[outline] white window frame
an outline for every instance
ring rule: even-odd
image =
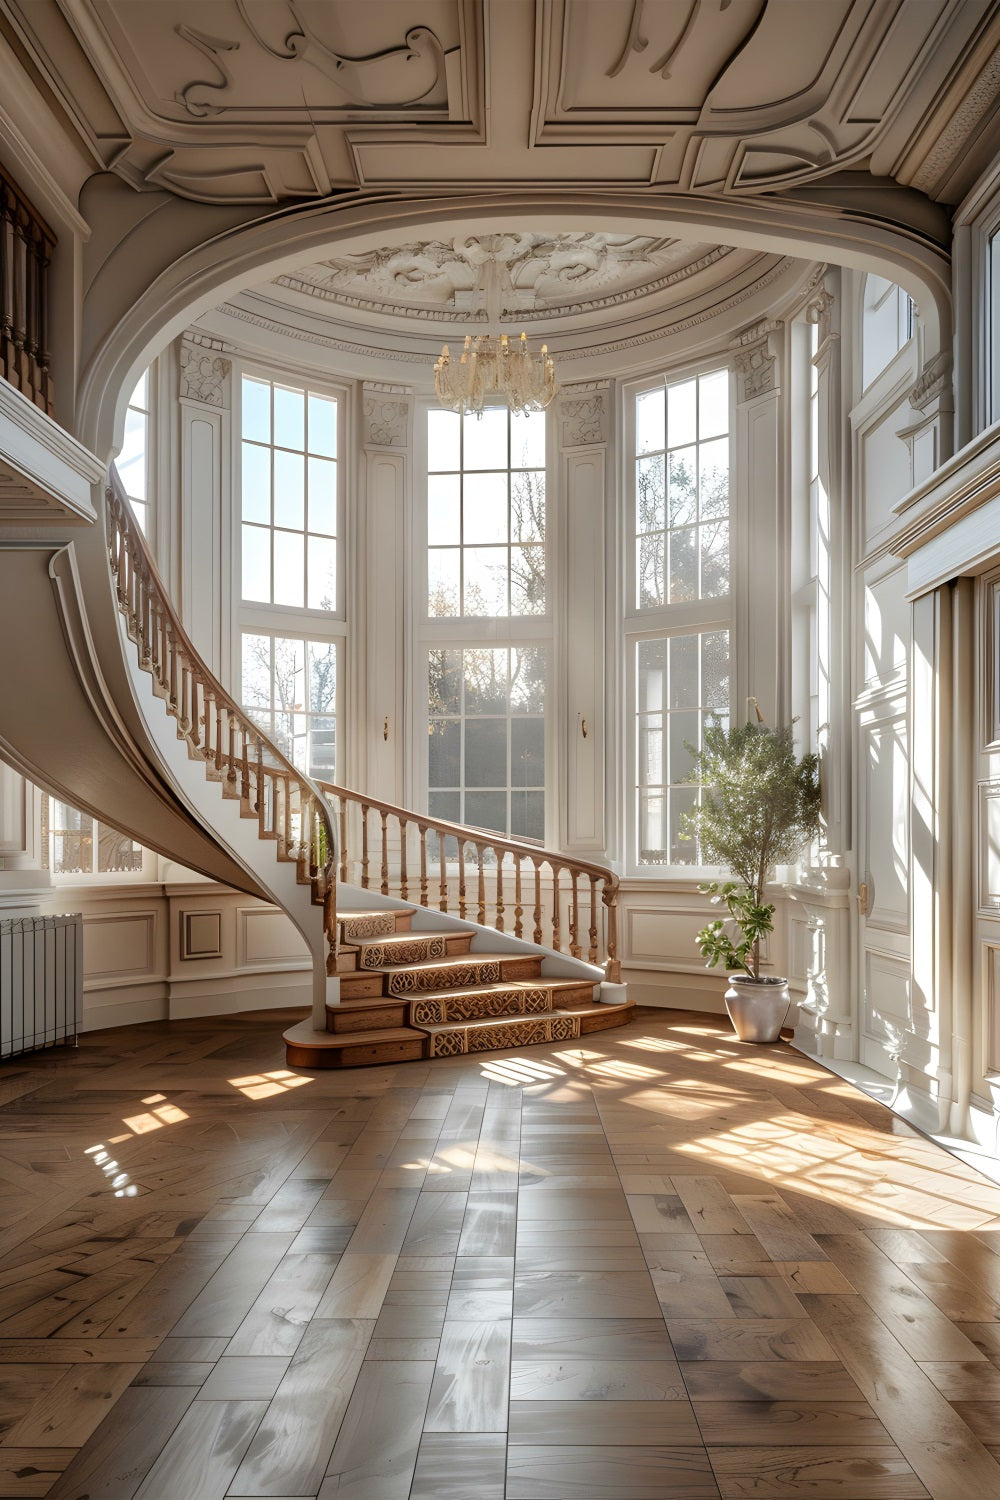
[[[411,805],[425,810],[428,806],[429,789],[427,657],[433,647],[471,648],[542,647],[548,654],[548,677],[545,694],[544,844],[551,847],[558,840],[560,785],[557,772],[557,726],[555,720],[557,661],[555,594],[560,585],[555,575],[555,558],[559,556],[554,495],[555,424],[551,412],[546,414],[546,500],[545,533],[546,613],[520,616],[463,616],[431,619],[428,614],[428,527],[427,523],[428,455],[427,414],[435,404],[425,400],[417,405],[414,439],[414,482],[415,504],[409,558],[412,562],[410,654],[406,694],[412,693],[412,712],[408,714],[413,734],[411,757]]]
[[[735,382],[729,359],[722,354],[622,384],[622,423],[622,491],[625,496],[625,604],[623,624],[624,676],[625,748],[626,762],[623,848],[627,875],[635,879],[696,881],[719,874],[716,867],[688,864],[641,864],[638,845],[639,789],[637,783],[638,750],[638,706],[636,700],[638,642],[682,635],[699,635],[724,629],[729,636],[730,689],[729,715],[732,722],[734,685],[736,677],[734,543],[737,537],[733,450],[736,432]],[[661,389],[725,369],[729,382],[729,411],[728,422],[729,458],[730,590],[726,596],[641,608],[637,604],[636,447],[636,399],[648,390]]]
[[[232,439],[233,460],[232,506],[233,570],[232,651],[234,696],[242,705],[243,634],[261,634],[335,645],[337,655],[334,717],[336,728],[336,780],[342,785],[347,778],[345,718],[346,676],[350,666],[348,650],[347,547],[347,502],[348,438],[353,413],[349,386],[257,360],[240,359],[234,368]],[[336,572],[337,608],[332,611],[243,599],[242,578],[243,467],[242,462],[243,377],[337,400],[337,467]]]
[[[139,870],[100,871],[94,868],[89,871],[72,871],[62,872],[55,869],[53,834],[56,805],[73,806],[65,800],[43,793],[43,864],[48,870],[54,886],[92,886],[108,884],[137,884],[152,878],[155,852],[140,844],[141,856]],[[94,829],[92,848],[95,867],[99,834],[95,831],[102,826],[110,829],[111,826],[76,808],[82,817],[90,819]]]

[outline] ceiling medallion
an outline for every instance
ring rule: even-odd
[[[435,391],[440,405],[448,410],[480,416],[492,397],[502,398],[513,413],[547,409],[557,392],[554,362],[544,343],[537,356],[531,353],[524,331],[513,343],[499,326],[515,294],[508,266],[498,258],[500,236],[483,242],[487,253],[479,265],[473,300],[485,306],[488,331],[484,334],[465,337],[463,351],[456,362],[445,343],[434,366]]]

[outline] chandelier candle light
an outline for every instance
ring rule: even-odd
[[[434,367],[435,391],[441,407],[458,412],[481,415],[489,397],[499,396],[505,399],[510,410],[516,413],[543,410],[550,404],[557,392],[553,359],[544,343],[537,358],[530,353],[525,332],[512,344],[508,335],[496,331],[501,317],[502,280],[505,270],[492,255],[482,265],[477,289],[485,295],[486,309],[491,331],[478,336],[466,335],[459,362],[452,361],[448,345],[444,345]]]

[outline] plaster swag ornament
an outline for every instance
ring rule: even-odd
[[[219,408],[225,405],[224,387],[231,370],[231,361],[184,340],[180,349],[180,373],[179,394],[182,399],[188,399]]]

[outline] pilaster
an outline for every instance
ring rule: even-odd
[[[180,412],[180,456],[181,538],[179,607],[183,624],[209,666],[223,682],[232,683],[231,645],[232,579],[229,496],[231,488],[230,433],[232,406],[232,363],[220,341],[190,330],[178,343],[178,393]]]
[[[406,674],[400,669],[405,608],[406,501],[412,490],[412,467],[414,402],[411,388],[376,382],[364,382],[362,395],[363,507],[360,524],[364,532],[366,629],[358,654],[359,670],[365,689],[365,705],[358,717],[364,728],[364,744],[357,747],[356,765],[364,768],[367,788],[379,799],[400,804],[404,801]],[[421,680],[418,675],[408,690],[419,694]]]
[[[557,421],[561,490],[564,498],[565,570],[566,583],[562,651],[565,670],[555,676],[563,684],[560,720],[566,738],[565,753],[559,757],[566,770],[559,834],[561,848],[581,854],[603,856],[606,848],[605,807],[606,726],[605,711],[605,520],[607,455],[611,424],[610,385],[606,381],[564,386],[559,397]]]

